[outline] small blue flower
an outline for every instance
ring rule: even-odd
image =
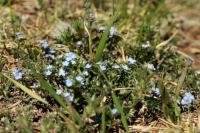
[[[66,98],[70,96],[70,93],[66,92],[62,94],[64,95],[63,96]]]
[[[45,57],[48,58],[55,59],[55,55],[50,54],[46,54]]]
[[[112,38],[112,37],[117,35],[117,29],[115,27],[111,27],[109,33],[109,37]]]
[[[114,115],[119,111],[115,108],[111,110],[112,114]]]
[[[151,88],[151,93],[157,95],[155,96],[159,96],[160,95],[160,91],[159,88],[156,88],[155,85]]]
[[[142,44],[141,47],[144,48],[150,48],[151,46],[151,45],[149,41],[148,40],[146,44]]]
[[[69,79],[65,80],[65,83],[67,87],[72,87],[73,83],[72,79],[67,78]]]
[[[41,86],[37,83],[32,83],[34,84],[29,87],[33,89],[40,87]]]
[[[71,103],[74,99],[74,96],[70,95],[68,98],[68,99]]]
[[[50,70],[45,70],[45,74],[46,76],[50,76],[52,73],[52,71]]]
[[[76,63],[76,61],[72,60],[70,61],[72,65],[75,65]]]
[[[151,70],[156,70],[153,64],[147,64],[147,68]]]
[[[57,49],[58,48],[61,48],[62,46],[62,44],[56,44]]]
[[[22,74],[21,70],[17,69],[12,73],[15,79],[18,80],[22,79]]]
[[[78,75],[77,77],[76,75],[76,80],[81,83],[85,80],[84,79],[82,76]]]
[[[105,30],[105,26],[101,26],[99,29],[99,32],[104,32]]]
[[[92,64],[86,64],[85,68],[89,69],[90,68],[92,67]]]
[[[119,65],[115,65],[113,66],[112,67],[112,68],[117,69],[121,68],[120,67]]]
[[[56,93],[57,95],[61,95],[62,94],[62,90],[60,89],[56,89]]]
[[[65,66],[69,66],[69,61],[66,61],[62,62],[62,65]]]
[[[74,100],[74,96],[67,92],[66,91],[63,95],[68,101],[72,102]]]
[[[70,53],[66,53],[66,61],[70,61],[76,59],[77,57],[77,55],[73,52],[68,52]]]
[[[129,67],[127,65],[123,65],[122,68],[125,70],[129,70]]]
[[[38,42],[42,45],[43,49],[44,47],[45,49],[49,47],[48,41],[46,40],[41,40]]]
[[[87,76],[89,75],[88,71],[83,71],[83,73],[86,77]]]
[[[51,54],[57,53],[56,52],[56,51],[52,49],[51,49],[47,52]]]
[[[105,71],[106,70],[106,66],[104,65],[99,65],[101,71]]]
[[[137,61],[134,59],[130,57],[128,59],[128,63],[131,64],[135,64]]]
[[[26,38],[25,34],[22,32],[18,32],[17,31],[16,36],[18,40],[22,40]]]
[[[58,75],[61,76],[65,76],[66,74],[65,70],[62,68],[60,68],[59,71]]]
[[[53,65],[48,65],[46,68],[46,70],[51,70],[53,67]]]
[[[184,94],[182,99],[181,102],[182,105],[187,105],[193,103],[195,100],[194,96],[189,92],[188,92]]]

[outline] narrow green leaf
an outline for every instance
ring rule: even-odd
[[[42,98],[34,92],[25,86],[15,80],[11,78],[5,74],[2,73],[2,75],[8,79],[15,84],[15,85],[26,93],[28,94],[32,97],[43,103],[48,105],[48,102],[44,99]]]
[[[113,16],[109,21],[108,26],[107,26],[105,31],[102,36],[99,44],[96,51],[95,56],[95,62],[97,62],[102,58],[103,50],[104,50],[106,46],[106,42],[108,39],[108,37],[110,29],[116,20],[117,18],[117,16]]]
[[[81,124],[81,118],[77,111],[72,107],[70,106],[66,106],[66,105],[62,98],[56,94],[56,92],[52,86],[40,76],[38,76],[38,79],[42,87],[49,92],[52,97],[67,111],[74,120],[80,124]]]
[[[128,123],[127,122],[125,114],[124,115],[123,109],[120,103],[118,98],[117,97],[113,91],[112,95],[113,101],[115,105],[121,116],[121,120],[124,128],[125,128],[126,132],[129,133]]]

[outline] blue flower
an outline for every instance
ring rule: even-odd
[[[65,80],[65,83],[67,87],[72,87],[73,83],[72,79],[67,78],[69,79]]]
[[[112,68],[117,69],[121,68],[120,67],[119,65],[115,65],[113,66],[112,67]]]
[[[22,79],[22,74],[21,70],[17,69],[12,73],[15,79],[18,80]]]
[[[48,41],[46,40],[41,40],[38,42],[42,45],[43,49],[44,47],[45,49],[49,47]]]
[[[86,77],[87,76],[89,75],[88,71],[83,71],[83,73]]]
[[[90,68],[92,67],[92,64],[86,64],[85,68],[89,69]]]
[[[74,96],[67,92],[66,92],[62,95],[66,98],[67,98],[68,101],[72,102],[74,100]]]
[[[62,44],[56,44],[57,49],[58,48],[61,48],[62,46]]]
[[[56,93],[57,95],[61,95],[62,94],[62,90],[60,89],[56,89]]]
[[[45,72],[44,72],[46,76],[50,76],[52,73],[53,66],[52,65],[48,65],[45,70]]]
[[[142,44],[141,47],[144,48],[150,48],[151,46],[151,45],[149,41],[148,40],[146,44]]]
[[[32,87],[31,85],[30,88],[34,89],[39,87],[40,85],[37,83],[33,83]]]
[[[72,60],[71,59],[71,63],[72,65],[76,64],[76,61]]]
[[[70,61],[76,59],[77,57],[77,55],[73,52],[68,52],[70,53],[66,53],[66,61]]]
[[[68,98],[68,99],[71,103],[74,99],[74,96],[70,95]]]
[[[106,70],[106,66],[104,65],[99,65],[101,71],[105,71]]]
[[[66,92],[62,94],[64,95],[63,96],[66,98],[70,96],[70,93]]]
[[[51,54],[57,53],[56,52],[56,51],[52,49],[51,49],[47,52]]]
[[[127,65],[123,65],[122,68],[125,70],[129,70],[129,67]]]
[[[111,111],[114,116],[116,114],[118,110],[115,108],[114,107]]]
[[[50,70],[45,70],[45,74],[46,76],[50,76],[52,73],[52,71]]]
[[[182,99],[181,102],[182,105],[187,105],[193,103],[195,99],[193,95],[189,92],[188,92],[184,94]]]
[[[25,34],[22,32],[18,32],[17,31],[16,36],[18,40],[22,40],[26,38]]]
[[[45,68],[48,70],[51,70],[53,67],[53,65],[49,65]]]
[[[69,66],[69,61],[66,61],[62,62],[62,65],[65,66]]]
[[[135,64],[137,61],[134,59],[130,57],[128,59],[128,63],[131,64]]]
[[[117,35],[117,29],[115,27],[111,27],[109,33],[109,37],[111,38],[116,35]]]
[[[77,77],[76,75],[76,80],[81,83],[85,80],[84,79],[82,76],[78,75]]]
[[[55,59],[55,55],[50,54],[46,54],[45,57],[46,57],[49,58],[47,57],[54,59]]]
[[[153,64],[147,64],[147,68],[151,70],[156,70]]]
[[[61,76],[65,76],[66,74],[65,70],[62,68],[60,68],[59,71],[58,75]]]
[[[105,26],[101,26],[99,29],[99,32],[104,32],[105,30]]]
[[[159,88],[156,88],[155,85],[151,88],[151,93],[157,96],[161,95],[160,94],[160,92]]]

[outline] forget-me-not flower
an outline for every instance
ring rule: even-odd
[[[131,57],[128,58],[128,63],[131,64],[135,64],[137,61]]]
[[[52,71],[50,70],[45,70],[45,74],[46,76],[50,76],[52,73]]]
[[[99,65],[101,71],[105,71],[106,70],[106,66],[101,64],[102,65]]]
[[[183,105],[187,105],[193,103],[195,99],[193,95],[189,92],[186,92],[183,96],[183,97],[181,101],[182,106]]]
[[[69,61],[63,61],[62,64],[64,66],[69,66]]]
[[[89,75],[88,71],[83,71],[83,73],[86,77],[87,76]]]
[[[62,94],[62,90],[60,89],[56,89],[56,93],[57,95],[61,95]]]
[[[156,70],[156,69],[153,64],[147,64],[147,68],[151,70]]]
[[[21,70],[17,69],[12,73],[15,79],[18,80],[22,79],[22,74]]]
[[[77,77],[76,75],[76,80],[81,83],[82,81],[83,83],[84,79],[82,76],[78,75]]]
[[[111,111],[114,116],[117,112],[117,109],[115,108],[114,107]]]
[[[120,67],[119,65],[113,65],[112,68],[117,69],[121,68]]]
[[[90,63],[86,64],[85,68],[86,68],[88,69],[92,67],[92,64],[88,64]]]
[[[105,26],[101,26],[99,29],[99,32],[104,32],[105,30]]]
[[[69,79],[65,80],[65,83],[67,87],[72,87],[73,83],[72,79],[68,78]]]
[[[66,98],[67,98],[68,101],[72,102],[74,100],[74,96],[67,92],[66,92],[62,95]]]
[[[155,96],[159,96],[160,95],[160,91],[159,88],[156,88],[155,85],[151,88],[151,93],[157,95]]]
[[[49,47],[48,41],[46,40],[40,40],[39,42],[44,49],[45,47],[45,49]]]
[[[124,65],[121,67],[125,70],[129,70],[129,69],[128,65]]]
[[[61,48],[62,46],[62,44],[56,44],[57,49],[58,48]]]
[[[148,40],[146,44],[142,44],[141,47],[143,48],[147,48],[151,47],[151,45],[149,41]]]
[[[59,71],[58,75],[61,76],[65,76],[66,74],[65,70],[62,68],[60,68]]]
[[[77,55],[73,52],[68,52],[70,53],[66,53],[66,61],[70,61],[76,59],[77,57]]]
[[[116,35],[117,35],[117,29],[115,27],[111,27],[109,33],[109,37],[111,38]]]

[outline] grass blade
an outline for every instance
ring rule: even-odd
[[[73,108],[71,106],[67,106],[61,97],[56,94],[56,92],[52,86],[40,76],[39,75],[38,79],[42,87],[49,92],[52,97],[68,112],[72,117],[74,120],[80,124],[81,122],[81,118],[77,111]]]
[[[127,122],[125,114],[124,115],[123,109],[120,103],[118,98],[117,97],[113,91],[112,95],[113,101],[115,105],[121,116],[121,120],[124,128],[125,128],[126,132],[129,133],[128,123]]]
[[[107,26],[105,31],[102,36],[99,44],[96,51],[95,56],[95,62],[98,62],[101,58],[103,53],[103,49],[104,50],[106,46],[106,42],[108,39],[108,37],[110,29],[116,20],[117,18],[117,16],[113,16],[109,21],[108,26]]]
[[[44,99],[28,88],[15,80],[4,74],[1,74],[12,82],[19,88],[29,95],[35,99],[36,99],[41,102],[48,105],[48,102]]]

